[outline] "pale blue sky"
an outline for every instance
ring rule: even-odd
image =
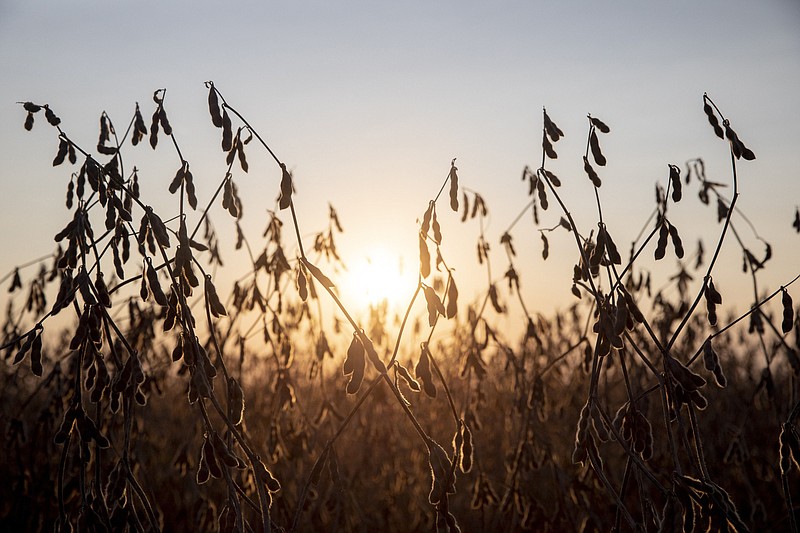
[[[518,181],[523,165],[538,166],[542,105],[566,134],[552,168],[562,179],[568,204],[587,233],[594,218],[592,191],[582,169],[587,113],[600,117],[613,128],[602,144],[609,161],[601,191],[611,232],[624,250],[652,208],[654,181],[666,179],[668,164],[704,156],[711,179],[728,180],[727,147],[715,138],[701,111],[701,95],[708,90],[759,159],[742,167],[741,205],[776,251],[772,269],[776,285],[798,272],[795,250],[800,238],[790,228],[795,205],[800,203],[797,96],[800,85],[800,3],[795,1],[555,2],[177,2],[5,1],[0,5],[0,194],[2,226],[0,272],[53,249],[52,238],[69,216],[62,202],[70,169],[50,167],[58,142],[40,116],[33,132],[24,132],[21,99],[51,104],[72,137],[89,148],[96,143],[99,114],[105,109],[120,129],[126,125],[136,101],[152,113],[152,90],[167,87],[167,108],[181,148],[194,169],[202,204],[224,173],[224,159],[206,111],[204,81],[212,78],[231,103],[244,113],[296,175],[298,210],[306,234],[321,229],[329,200],[338,209],[347,233],[340,240],[344,256],[363,254],[372,243],[387,242],[399,248],[413,266],[416,261],[416,220],[438,189],[455,156],[463,184],[482,193],[492,212],[487,234],[494,246],[495,275],[501,275],[507,263],[496,240],[527,201],[527,187]],[[564,235],[551,239],[552,259],[542,263],[538,236],[528,218],[515,229],[524,286],[538,310],[568,302],[574,244]],[[251,148],[251,173],[234,177],[244,197],[246,231],[256,241],[278,190],[279,175],[269,161]],[[161,145],[155,154],[144,146],[128,151],[127,164],[141,168],[142,187],[150,202],[168,212],[176,207],[166,190],[177,166],[175,154]],[[454,217],[443,217],[444,250],[461,275],[470,279],[479,272],[473,258],[477,226],[461,226]],[[711,237],[716,229],[713,210],[701,210],[693,194],[674,210],[678,226],[690,236],[694,227]],[[723,292],[741,282],[737,252],[725,267],[734,277],[716,285]],[[222,236],[233,236],[230,220],[218,208],[212,218]],[[551,208],[543,224],[555,225],[560,215]]]

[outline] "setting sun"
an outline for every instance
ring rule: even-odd
[[[407,304],[413,293],[417,281],[416,273],[406,268],[401,257],[390,252],[384,248],[378,247],[372,249],[365,255],[351,263],[343,281],[343,292],[355,300],[355,304],[361,307],[374,306],[385,301],[390,308],[400,308]]]

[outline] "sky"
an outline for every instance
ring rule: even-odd
[[[455,157],[462,185],[481,194],[490,210],[484,231],[492,247],[493,278],[500,279],[508,264],[498,239],[528,203],[527,186],[519,180],[523,166],[540,164],[543,106],[566,135],[556,146],[560,157],[547,166],[564,181],[561,193],[584,234],[597,222],[592,188],[582,169],[589,113],[608,123],[612,131],[600,140],[609,165],[602,170],[601,198],[608,227],[621,249],[627,249],[653,208],[655,182],[667,183],[668,166],[702,156],[710,179],[730,183],[728,145],[715,137],[701,109],[704,91],[712,97],[759,159],[739,164],[740,207],[775,251],[763,282],[774,289],[798,274],[795,250],[800,239],[790,225],[800,200],[797,89],[800,85],[800,4],[794,1],[554,2],[208,1],[71,2],[6,0],[0,4],[0,211],[0,275],[53,250],[53,237],[70,219],[63,200],[71,168],[50,166],[58,141],[39,115],[32,133],[22,129],[25,114],[18,101],[48,103],[61,118],[64,131],[86,148],[95,145],[102,111],[123,131],[138,101],[147,117],[153,110],[152,91],[166,87],[166,107],[181,150],[193,169],[201,204],[208,199],[226,171],[218,133],[207,116],[205,80],[213,80],[230,104],[246,116],[295,175],[298,216],[306,245],[327,223],[328,202],[337,209],[345,232],[336,240],[344,260],[358,262],[379,248],[401,257],[406,268],[416,269],[418,220],[441,186]],[[540,237],[529,213],[512,230],[523,288],[531,307],[546,314],[569,304],[574,242],[565,232],[551,234],[551,258],[542,261]],[[243,229],[257,243],[279,190],[280,171],[263,152],[248,147],[251,171],[233,175],[244,202]],[[485,290],[486,275],[475,260],[478,222],[461,223],[443,204],[440,209],[444,253],[466,300]],[[126,164],[139,168],[143,194],[159,211],[176,213],[176,202],[166,189],[179,164],[175,154],[163,141],[154,153],[148,146],[127,149]],[[715,210],[700,205],[692,188],[680,205],[669,208],[691,251],[698,236],[710,247],[719,231]],[[728,303],[744,308],[752,304],[752,288],[740,272],[741,252],[731,245],[714,280]],[[218,205],[210,217],[221,237],[232,243],[234,223]],[[227,284],[244,273],[244,264],[228,249]],[[542,227],[555,226],[561,215],[553,205],[542,217]],[[663,283],[677,264],[669,254],[661,266]],[[741,220],[743,239],[759,249]]]

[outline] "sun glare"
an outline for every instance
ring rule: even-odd
[[[385,301],[390,309],[398,310],[406,305],[413,294],[417,280],[416,273],[405,267],[401,257],[379,247],[371,249],[367,254],[359,259],[352,261],[346,274],[345,285],[343,293],[352,297],[355,304],[361,307],[375,306]]]

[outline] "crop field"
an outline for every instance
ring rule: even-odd
[[[42,157],[63,171],[64,204],[41,207],[64,212],[52,255],[36,259],[16,250],[18,267],[2,277],[4,297],[0,366],[0,426],[4,437],[0,467],[0,529],[7,531],[751,531],[798,531],[796,502],[800,500],[800,403],[796,277],[775,282],[764,277],[774,252],[768,236],[758,235],[756,218],[738,208],[740,171],[756,158],[747,135],[710,95],[697,95],[697,115],[730,163],[710,178],[703,158],[665,162],[648,218],[637,222],[632,243],[606,225],[607,214],[625,199],[604,197],[607,138],[614,135],[612,117],[587,116],[585,127],[585,153],[562,151],[559,119],[544,109],[537,127],[537,158],[507,180],[520,191],[519,216],[499,232],[484,223],[494,207],[468,181],[469,171],[448,156],[408,220],[416,220],[418,253],[406,263],[415,278],[410,293],[393,290],[391,278],[377,276],[374,297],[356,310],[346,291],[372,275],[339,252],[353,205],[333,206],[313,196],[267,140],[281,134],[249,121],[237,102],[226,100],[224,87],[206,81],[208,129],[215,132],[227,169],[207,195],[196,189],[197,168],[182,154],[191,137],[171,116],[168,92],[159,88],[119,122],[102,113],[98,139],[74,138],[54,107],[37,102],[19,103],[19,131],[47,130],[57,153],[42,146]],[[555,313],[542,312],[520,287],[538,274],[520,250],[534,248],[541,261],[568,256],[573,267],[556,281],[571,303]],[[715,277],[739,269],[750,284],[728,290],[752,295],[748,309],[735,310]],[[577,215],[563,184],[582,180],[592,185],[591,211]],[[328,222],[320,228],[307,227],[295,206],[303,201],[325,205]],[[677,210],[712,214],[711,241],[672,214]],[[240,225],[244,210],[259,204],[271,206],[260,234],[251,234]],[[156,151],[175,163],[157,173],[136,168],[141,153]],[[253,179],[264,180],[267,198],[243,197],[237,184]],[[556,164],[565,159],[582,161],[583,174],[567,175]],[[464,280],[462,257],[472,257],[482,276]],[[270,174],[254,177],[253,161],[269,161]],[[212,220],[232,222],[235,236],[217,230]],[[800,232],[800,212],[788,212],[785,220]],[[467,287],[479,286],[479,298],[469,299]],[[343,282],[349,265],[357,279]],[[390,262],[377,265],[386,276]]]

